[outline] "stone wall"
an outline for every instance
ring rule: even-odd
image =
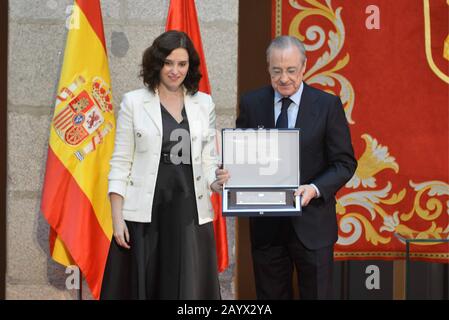
[[[72,0],[9,0],[8,123],[8,170],[7,247],[7,299],[73,299],[77,297],[77,291],[65,289],[66,276],[64,268],[49,259],[48,240],[48,226],[39,211],[41,193],[45,167],[50,122],[53,114],[53,106],[64,50],[67,31],[65,24]],[[124,93],[142,86],[138,73],[142,52],[164,29],[169,0],[101,0],[115,105],[117,106]],[[196,0],[204,49],[218,118],[217,128],[233,127],[237,100],[237,50],[238,28],[238,0]],[[220,275],[223,299],[234,299],[233,279],[234,267],[234,221],[228,218],[228,237],[231,259],[231,267]],[[90,298],[88,290],[84,290],[84,298]]]

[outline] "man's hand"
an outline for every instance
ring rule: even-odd
[[[315,189],[312,185],[301,185],[295,192],[295,196],[300,195],[301,197],[301,206],[303,206],[304,207],[308,205],[311,200],[317,196],[317,193]]]

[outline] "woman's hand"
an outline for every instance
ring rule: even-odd
[[[130,239],[128,229],[125,222],[123,218],[116,218],[118,219],[113,218],[113,232],[115,240],[119,246],[124,247],[122,248],[130,249],[129,240]]]
[[[220,193],[222,191],[222,187],[224,183],[225,183],[229,180],[230,176],[228,172],[228,170],[219,168],[215,171],[216,176],[216,180],[211,184],[211,187],[212,191]]]
[[[113,232],[114,238],[118,245],[124,248],[129,249],[130,247],[129,242],[130,238],[127,226],[123,218],[122,211],[123,197],[114,193],[110,193],[110,199],[112,212]]]

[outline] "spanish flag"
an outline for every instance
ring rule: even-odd
[[[201,60],[200,69],[202,76],[199,86],[199,90],[210,95],[211,91],[208,76],[207,69],[202,46],[201,38],[197,16],[194,0],[171,0],[170,3],[166,25],[166,30],[176,30],[185,32],[190,37]],[[228,266],[229,262],[228,253],[227,238],[226,219],[222,216],[221,197],[218,193],[212,193],[211,200],[215,214],[214,225],[214,229],[216,244],[218,271],[223,272]]]
[[[112,235],[111,209],[107,194],[107,177],[109,170],[109,162],[113,149],[115,126],[115,120],[112,102],[111,85],[100,4],[100,0],[75,0],[73,11],[67,26],[69,28],[64,58],[50,131],[47,163],[41,205],[41,210],[50,225],[50,250],[52,258],[63,265],[77,265],[85,278],[94,298],[99,298],[104,270]]]

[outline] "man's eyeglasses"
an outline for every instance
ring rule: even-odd
[[[300,68],[295,67],[291,67],[284,70],[283,70],[280,68],[273,68],[269,70],[270,75],[274,80],[280,79],[284,72],[286,73],[288,78],[292,78],[296,77],[300,70]]]

